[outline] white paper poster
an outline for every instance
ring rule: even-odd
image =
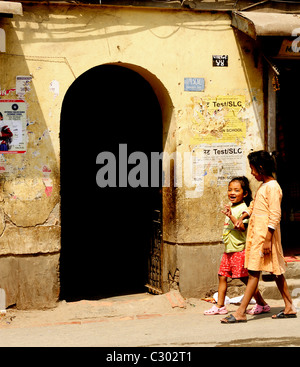
[[[0,154],[5,153],[26,153],[26,103],[22,100],[0,100]]]
[[[222,144],[217,143],[213,144],[201,144],[193,148],[193,183],[197,185],[203,184],[204,177],[210,172],[216,177],[218,186],[226,186],[232,177],[245,175],[246,171],[246,163],[241,146],[231,143],[224,143]]]

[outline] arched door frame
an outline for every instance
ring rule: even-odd
[[[159,103],[161,109],[162,119],[162,140],[163,146],[162,145],[163,152],[167,144],[169,129],[171,122],[173,111],[173,106],[169,94],[164,86],[160,80],[153,74],[147,70],[137,65],[130,64],[126,63],[106,63],[98,66],[107,65],[114,65],[125,68],[130,69],[138,74],[148,82],[153,90],[156,96]],[[163,284],[162,253],[162,238],[163,226],[161,222],[160,229],[155,225],[154,231],[156,234],[161,235],[160,252],[159,256],[160,256],[159,282],[160,286],[158,287],[152,287],[157,290],[153,293],[161,293],[163,288],[162,284]],[[165,200],[162,198],[162,207],[164,215],[167,215],[168,206],[164,205]],[[160,212],[160,219],[163,223],[163,216]],[[154,289],[148,287],[150,291]],[[156,258],[153,262],[157,263]],[[157,251],[154,256],[157,257]],[[151,259],[150,261],[150,267],[151,269]],[[89,70],[85,71],[88,72]]]

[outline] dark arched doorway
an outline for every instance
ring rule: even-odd
[[[89,70],[78,78],[69,89],[64,99],[61,116],[61,213],[62,219],[61,280],[61,298],[69,300],[88,298],[98,298],[129,293],[144,292],[147,281],[149,248],[150,248],[152,214],[154,210],[161,209],[161,187],[119,187],[120,171],[119,163],[124,164],[124,149],[120,149],[120,145],[127,150],[127,158],[133,152],[142,152],[147,155],[150,169],[151,152],[162,152],[162,122],[160,105],[150,84],[136,72],[118,65],[103,65]],[[97,185],[96,178],[97,173],[102,166],[96,164],[96,156],[105,151],[112,153],[116,159],[116,177],[117,187],[109,187],[101,188]],[[128,163],[127,172],[136,165]]]

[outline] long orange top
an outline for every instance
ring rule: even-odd
[[[275,179],[263,184],[259,187],[254,199],[247,210],[250,216],[246,246],[245,259],[245,267],[249,270],[270,272],[276,275],[282,275],[286,270],[286,264],[284,259],[281,241],[280,223],[281,215],[281,209],[282,191],[277,181]],[[269,227],[275,230],[272,239],[272,250],[271,254],[262,256],[264,243]]]

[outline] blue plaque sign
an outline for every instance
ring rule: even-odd
[[[205,86],[205,82],[204,78],[184,78],[184,91],[191,91],[195,92],[204,91]]]

